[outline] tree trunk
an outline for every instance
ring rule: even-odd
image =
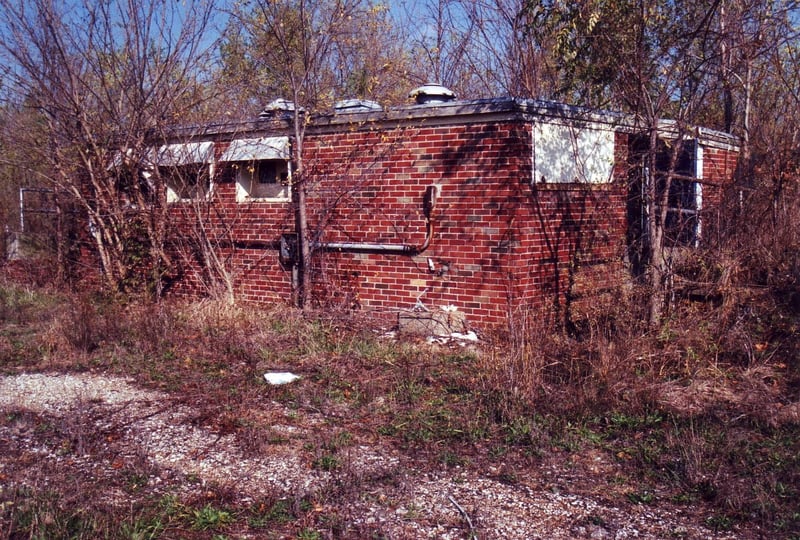
[[[298,206],[297,210],[298,216],[297,222],[298,230],[297,232],[300,251],[300,265],[299,272],[300,280],[299,285],[300,289],[299,294],[299,306],[305,309],[310,305],[311,297],[311,249],[308,231],[307,202],[307,192],[305,184],[300,184],[298,194]]]
[[[649,323],[654,326],[660,323],[664,308],[666,267],[663,251],[664,241],[658,202],[660,198],[658,190],[657,165],[658,139],[658,128],[653,126],[650,130],[648,152],[646,162],[645,186],[647,221],[647,253],[648,269],[647,274],[649,290]]]
[[[305,176],[304,153],[305,115],[300,109],[298,104],[299,92],[296,87],[294,95],[295,99],[295,110],[293,111],[295,138],[294,158],[296,167],[294,172],[292,184],[293,188],[296,192],[295,222],[299,256],[299,261],[295,260],[293,270],[297,275],[297,290],[292,292],[297,306],[305,310],[310,306],[311,296],[312,266],[311,261],[312,252],[308,224],[307,201],[308,188]]]

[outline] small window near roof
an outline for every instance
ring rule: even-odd
[[[253,162],[238,164],[237,181],[237,198],[240,202],[255,199],[290,199],[289,182],[289,171],[288,162],[276,160],[261,160]]]
[[[289,200],[291,196],[290,189],[291,172],[289,163],[290,155],[289,137],[262,137],[250,139],[238,139],[231,141],[222,156],[220,161],[233,162],[237,172],[237,201],[241,202],[257,200],[273,200],[282,201]]]
[[[213,142],[208,142],[163,145],[155,151],[150,160],[158,166],[158,171],[164,180],[167,187],[167,202],[173,202],[208,198],[212,190],[213,162]]]
[[[172,167],[160,167],[159,171],[167,186],[169,202],[196,200],[201,200],[205,199],[209,196],[211,188],[211,178],[209,167],[203,164],[192,164]]]

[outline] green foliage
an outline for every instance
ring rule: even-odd
[[[287,499],[279,499],[270,504],[268,503],[258,503],[251,508],[251,516],[248,520],[249,527],[258,528],[267,528],[275,524],[281,524],[288,523],[296,519],[296,517],[293,511],[291,502]]]
[[[395,415],[394,420],[390,426],[382,426],[383,434],[399,435],[408,443],[418,444],[423,443],[464,442],[482,440],[488,436],[488,428],[486,420],[481,414],[466,414],[462,404],[443,398],[434,398],[426,401],[417,403]]]
[[[643,504],[647,505],[652,504],[656,501],[655,495],[650,491],[642,491],[638,492],[631,492],[626,495],[629,501],[635,504]]]
[[[298,532],[297,536],[298,540],[322,540],[322,535],[319,531],[309,528],[305,528]]]
[[[53,317],[57,309],[65,300],[65,296],[60,292],[38,288],[25,287],[11,283],[2,282],[0,286],[0,323],[22,325],[49,320]]]
[[[607,417],[607,422],[610,427],[615,430],[641,430],[658,426],[664,419],[663,415],[659,412],[650,412],[643,415],[632,415],[618,411],[614,411]]]
[[[341,450],[353,444],[353,435],[347,431],[340,431],[335,433],[322,443],[318,448],[312,443],[308,443],[309,449],[317,451],[317,455],[312,464],[313,467],[323,471],[330,472],[340,468],[342,464],[341,460],[338,454]]]
[[[439,462],[443,465],[447,467],[456,467],[465,465],[467,463],[467,459],[460,455],[454,452],[448,451],[443,451],[439,456]]]
[[[409,404],[416,404],[425,392],[425,387],[416,380],[406,380],[400,382],[397,386],[394,392],[395,399],[400,403]]]
[[[504,425],[505,437],[506,444],[528,446],[534,442],[534,428],[531,420],[523,417],[516,417]]]
[[[530,31],[538,42],[552,44],[548,58],[559,66],[560,89],[559,94],[587,104],[606,104],[612,94],[613,86],[622,75],[619,62],[620,58],[634,59],[634,49],[638,42],[637,33],[643,27],[634,21],[637,11],[633,2],[619,1],[597,1],[566,3],[557,3],[541,1],[528,3],[529,16],[528,23]]]
[[[313,464],[314,468],[318,469],[323,471],[330,472],[340,467],[340,461],[338,457],[329,453],[325,453],[318,458],[314,460]]]
[[[230,512],[214,506],[209,503],[201,508],[192,510],[192,527],[199,530],[218,529],[232,522],[233,518]]]
[[[529,30],[539,43],[549,44],[548,59],[558,66],[558,76],[561,83],[560,98],[592,106],[606,106],[610,103],[631,112],[649,113],[644,107],[662,107],[670,100],[674,100],[675,117],[683,117],[683,112],[677,109],[686,105],[682,98],[690,93],[701,91],[708,82],[700,79],[699,68],[710,62],[717,52],[704,39],[704,27],[698,25],[711,25],[716,5],[710,2],[682,3],[658,0],[643,3],[626,0],[591,0],[580,2],[564,3],[537,1],[528,4]],[[666,114],[668,110],[659,110],[657,114]]]
[[[108,526],[108,517],[101,512],[89,510],[85,511],[77,508],[65,508],[60,503],[60,494],[54,491],[45,491],[39,492],[18,487],[15,492],[3,494],[15,497],[13,504],[0,506],[0,518],[9,525],[8,531],[31,538],[45,540],[52,538],[69,538],[88,539],[101,535]]]
[[[139,517],[130,522],[121,523],[120,532],[123,538],[127,540],[155,540],[160,537],[164,531],[165,527],[162,521],[157,517]]]
[[[734,522],[730,517],[720,514],[710,516],[710,517],[706,519],[706,525],[715,531],[728,531],[732,529]]]

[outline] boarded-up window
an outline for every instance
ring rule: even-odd
[[[548,124],[535,124],[533,130],[533,181],[539,183],[586,183],[593,184],[611,182],[614,159],[614,134],[612,130],[598,127],[580,127],[568,125]]]

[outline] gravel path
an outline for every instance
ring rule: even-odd
[[[139,388],[131,381],[94,374],[23,374],[0,378],[0,409],[8,412],[25,410],[68,420],[77,416],[86,432],[113,432],[117,435],[107,443],[115,445],[117,460],[143,456],[157,472],[147,482],[164,486],[176,478],[197,477],[203,482],[229,486],[242,501],[251,501],[270,493],[312,494],[335,488],[345,474],[355,488],[337,499],[336,515],[344,516],[353,527],[365,527],[383,531],[389,538],[468,538],[471,529],[480,538],[530,539],[535,538],[680,538],[727,539],[756,537],[743,531],[717,533],[701,525],[693,508],[662,503],[654,505],[619,504],[619,499],[581,496],[559,490],[543,481],[543,472],[558,474],[562,471],[526,471],[514,483],[504,483],[497,471],[478,472],[459,466],[432,472],[416,471],[405,458],[384,447],[358,441],[344,450],[344,464],[339,472],[327,472],[310,467],[303,451],[304,441],[317,440],[325,418],[303,418],[303,422],[281,423],[291,415],[280,403],[272,403],[273,410],[260,412],[276,419],[273,430],[286,436],[287,443],[268,446],[270,451],[257,455],[242,450],[233,436],[216,434],[192,422],[193,411],[184,405],[175,405],[168,395]],[[17,433],[10,425],[0,425],[0,447],[38,452],[40,460],[57,461],[63,457],[32,440],[30,433]],[[96,472],[113,463],[93,463],[96,448],[77,459]],[[596,457],[598,468],[603,468],[602,458]],[[0,474],[6,464],[0,456]],[[556,463],[546,467],[564,467]]]

